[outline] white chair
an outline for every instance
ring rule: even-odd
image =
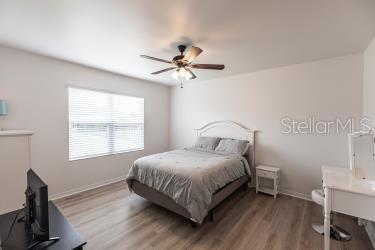
[[[341,241],[347,241],[351,240],[352,237],[350,233],[349,233],[343,229],[337,226],[333,225],[333,215],[331,212],[330,220],[331,218],[331,223],[330,234],[331,238]],[[312,200],[316,203],[324,208],[324,194],[323,190],[319,189],[316,189],[312,191]],[[312,223],[312,226],[313,230],[322,235],[324,235],[324,225],[320,223]]]

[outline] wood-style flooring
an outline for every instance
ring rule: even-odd
[[[88,242],[84,249],[323,249],[323,237],[312,231],[310,225],[312,221],[316,222],[323,221],[321,207],[311,202],[287,196],[281,195],[275,200],[270,196],[262,194],[256,194],[252,188],[244,192],[241,188],[215,209],[214,222],[207,221],[202,225],[195,228],[191,227],[189,221],[177,215],[149,202],[135,194],[130,194],[124,181],[61,199],[55,202],[68,219]],[[358,250],[373,249],[370,241],[363,227],[358,226],[355,218],[336,214],[335,223],[352,233],[353,239],[349,242],[338,242],[332,240],[331,249],[349,249]]]

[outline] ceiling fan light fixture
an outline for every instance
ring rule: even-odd
[[[179,45],[178,48],[181,54],[176,56],[170,61],[145,55],[141,55],[141,57],[151,60],[167,63],[174,66],[167,68],[151,73],[151,74],[156,75],[169,71],[173,71],[171,76],[177,80],[181,81],[185,79],[187,80],[196,79],[197,77],[192,70],[195,69],[224,70],[225,66],[221,64],[192,64],[192,61],[204,51],[196,46],[191,46],[185,54],[186,46],[184,45]]]
[[[187,76],[187,72],[185,68],[183,67],[181,67],[178,71],[178,73],[181,78],[185,78]]]
[[[179,77],[178,70],[176,70],[170,75],[173,75],[171,76],[177,80],[179,79]]]
[[[184,79],[189,80],[194,77],[193,76],[193,75],[183,67],[177,69],[172,73],[172,77],[176,79],[177,80],[182,79],[186,78]]]
[[[192,79],[193,77],[193,75],[188,71],[186,71],[186,74],[185,79],[188,80]]]

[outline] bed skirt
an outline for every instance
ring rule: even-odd
[[[131,180],[129,183],[135,193],[144,198],[158,205],[178,214],[190,220],[195,221],[191,217],[189,212],[185,208],[178,204],[173,200],[169,197],[160,192],[153,189],[135,180]],[[208,210],[212,214],[213,209],[234,192],[242,186],[246,186],[247,188],[247,184],[250,180],[250,177],[247,175],[245,175],[228,184],[224,187],[215,192],[212,198],[212,200]]]

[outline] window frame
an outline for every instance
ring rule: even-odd
[[[145,97],[131,94],[123,93],[100,89],[94,88],[84,87],[73,85],[66,85],[67,93],[67,107],[68,115],[67,113],[68,119],[67,125],[68,127],[68,161],[72,162],[82,160],[101,157],[107,156],[111,156],[121,154],[134,152],[141,151],[145,150],[145,136],[146,132],[145,125],[145,106],[146,104]],[[70,102],[69,89],[75,89],[91,91],[100,92],[100,93],[130,97],[139,98],[143,99],[143,147],[141,148],[126,150],[113,152],[113,151],[107,153],[99,154],[95,154],[87,156],[84,156],[77,158],[70,159],[70,154],[70,118],[69,114]]]

